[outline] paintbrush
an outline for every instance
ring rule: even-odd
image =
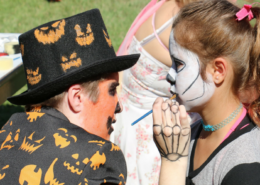
[[[154,111],[152,110],[151,110],[145,114],[131,124],[131,126],[135,125],[137,123],[141,120],[148,116],[149,115]],[[175,94],[169,99],[172,100],[176,98],[176,94]]]

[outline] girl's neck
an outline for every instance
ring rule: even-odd
[[[205,106],[206,107],[201,110],[200,114],[202,118],[205,125],[216,125],[218,124],[230,116],[232,112],[238,108],[240,104],[240,102],[238,98],[230,92],[231,93],[219,94],[215,93],[211,99]],[[237,116],[226,125],[222,128],[210,133],[205,135],[215,136],[219,136],[220,138],[224,137],[224,136],[229,130],[242,113],[242,108],[237,115]],[[203,130],[202,133],[203,135],[203,132],[207,132]]]

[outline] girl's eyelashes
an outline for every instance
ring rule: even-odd
[[[182,61],[174,57],[173,57],[176,67],[176,71],[179,72],[185,67],[185,63]]]

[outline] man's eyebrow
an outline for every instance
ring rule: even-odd
[[[110,88],[115,88],[120,85],[119,84],[118,82],[113,82],[110,86]]]

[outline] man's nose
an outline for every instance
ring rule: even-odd
[[[175,79],[168,73],[166,77],[166,79],[171,85],[175,85]]]
[[[118,101],[116,108],[115,113],[119,113],[123,111],[123,107],[120,101]]]

